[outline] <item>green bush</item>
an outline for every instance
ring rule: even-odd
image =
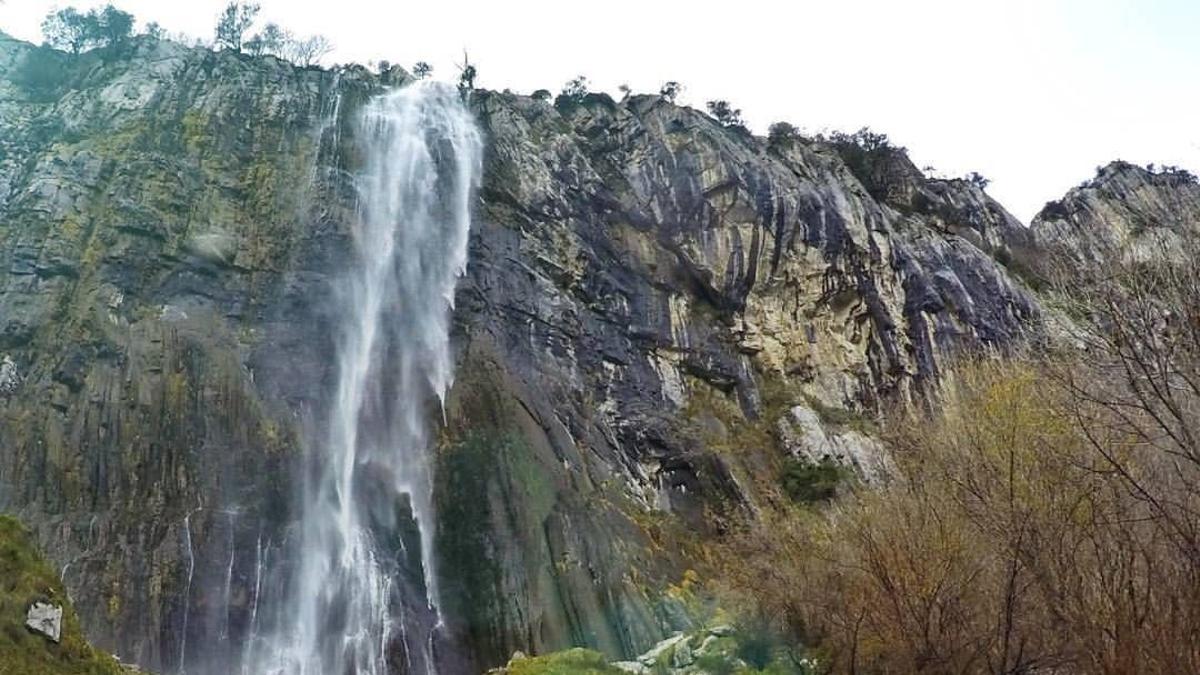
[[[810,504],[828,501],[835,497],[839,484],[845,479],[846,470],[830,457],[825,457],[820,462],[814,463],[808,460],[791,458],[787,460],[781,473],[781,484],[785,494],[796,503]]]

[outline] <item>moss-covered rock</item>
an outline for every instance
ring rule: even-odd
[[[535,657],[518,657],[511,660],[507,666],[494,672],[506,675],[624,675],[625,671],[609,664],[603,655],[596,651],[578,648]]]
[[[670,566],[644,528],[628,512],[619,491],[608,490],[593,472],[602,470],[558,429],[546,427],[536,400],[518,374],[507,372],[482,338],[469,346],[460,375],[447,401],[447,426],[438,452],[435,493],[439,518],[436,542],[443,609],[450,626],[479,670],[500,664],[514,651],[548,652],[574,646],[589,647],[614,658],[636,654],[673,628],[657,608]]]

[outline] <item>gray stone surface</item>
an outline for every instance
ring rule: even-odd
[[[1062,199],[1048,203],[1030,225],[1039,251],[1051,251],[1076,264],[1100,265],[1117,250],[1142,259],[1170,251],[1179,231],[1200,229],[1200,184],[1182,172],[1159,169],[1155,171],[1129,163],[1117,161],[1102,167],[1094,178],[1069,191]]]
[[[7,354],[0,357],[0,396],[8,396],[15,392],[20,382],[20,374],[15,363]]]
[[[27,611],[26,623],[27,627],[56,643],[60,641],[62,627],[63,607],[41,602],[34,602]]]

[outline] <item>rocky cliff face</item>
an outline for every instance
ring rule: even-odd
[[[756,509],[756,481],[782,458],[770,429],[793,405],[863,411],[908,393],[936,374],[939,361],[965,348],[1004,347],[1036,332],[1037,303],[996,261],[1024,231],[1001,207],[966,182],[926,181],[901,154],[885,150],[870,159],[879,199],[848,169],[835,147],[796,140],[777,147],[656,97],[634,97],[618,105],[603,95],[557,106],[506,94],[478,93],[475,103],[490,142],[482,207],[468,276],[460,290],[460,385],[453,396],[449,430],[470,448],[470,433],[506,440],[471,450],[502,466],[482,468],[487,514],[441,520],[446,539],[474,541],[463,561],[493,558],[498,566],[461,593],[463,611],[490,663],[518,648],[539,650],[565,639],[629,656],[659,629],[642,608],[652,599],[637,590],[647,546],[626,531],[628,513],[666,513],[699,533],[712,532],[724,515]],[[536,482],[551,485],[544,500],[524,497]],[[462,450],[453,445],[442,457],[453,466]]]
[[[788,452],[818,454],[804,439],[833,438],[850,453],[874,453],[871,440],[844,429],[812,434],[813,416],[844,422],[919,391],[945,361],[966,349],[1002,349],[1039,337],[1039,304],[1004,267],[1031,244],[1026,230],[981,190],[963,181],[926,180],[898,150],[865,151],[799,138],[768,142],[651,95],[615,102],[600,94],[558,104],[478,90],[471,100],[488,143],[468,273],[459,286],[454,337],[459,366],[437,452],[438,551],[449,630],[472,667],[504,663],[510,653],[589,645],[615,658],[636,656],[688,619],[662,590],[687,566],[688,546],[778,497],[771,480]],[[397,69],[381,78],[356,68],[331,72],[142,39],[117,52],[99,51],[72,58],[0,39],[0,508],[20,514],[58,565],[90,635],[99,644],[153,669],[229,668],[248,636],[291,524],[300,455],[324,419],[332,376],[329,282],[342,271],[353,223],[354,138],[346,121],[366,97],[407,77]]]
[[[91,636],[129,660],[164,669],[180,665],[189,633],[215,644],[248,614],[257,551],[268,548],[289,500],[289,476],[303,418],[325,367],[318,302],[338,244],[337,218],[310,206],[329,171],[317,172],[317,158],[324,122],[332,117],[335,76],[268,61],[252,63],[163,43],[139,42],[123,55],[95,52],[73,59],[6,40],[0,46],[0,345],[9,374],[0,406],[0,505],[23,516],[60,568]]]
[[[1035,218],[1030,227],[1035,249],[1045,255],[1051,251],[1056,259],[1073,265],[1102,266],[1108,257],[1119,251],[1140,259],[1167,253],[1180,243],[1178,234],[1185,231],[1195,232],[1200,226],[1200,184],[1186,171],[1170,168],[1156,170],[1118,161],[1099,169],[1095,177],[1068,192],[1063,199],[1049,203]]]

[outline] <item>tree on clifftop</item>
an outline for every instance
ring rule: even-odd
[[[469,57],[464,50],[464,62],[459,66],[460,72],[458,88],[460,95],[464,101],[468,99],[475,86],[475,82],[477,75],[477,68],[469,62]]]
[[[800,136],[798,128],[786,121],[779,121],[770,125],[768,133],[768,137],[769,147],[776,148],[782,147],[790,143]]]
[[[259,33],[247,40],[244,45],[247,52],[253,55],[258,56],[265,54],[270,54],[281,56],[286,44],[293,39],[291,34],[274,23],[268,23]]]
[[[565,83],[560,95],[563,99],[577,104],[583,102],[589,91],[588,84],[588,79],[581,75]]]
[[[92,34],[89,28],[88,17],[72,7],[69,7],[49,14],[42,23],[41,29],[47,45],[69,51],[73,54],[79,54],[91,42]]]
[[[146,24],[143,30],[143,34],[153,39],[157,40],[166,39],[166,30],[157,22],[151,22]]]
[[[982,190],[987,188],[991,181],[977,172],[970,172],[964,179],[972,185]]]
[[[321,35],[313,35],[306,38],[293,40],[285,48],[286,58],[301,66],[306,67],[314,66],[325,56],[333,50],[333,45],[327,38]]]
[[[109,46],[119,44],[131,36],[135,19],[132,14],[120,10],[110,4],[101,9],[98,13],[94,10],[88,14],[96,17],[95,29],[100,46]]]
[[[676,81],[668,81],[660,88],[660,95],[673,105],[675,103],[677,98],[684,88],[683,85]]]
[[[219,48],[224,47],[238,52],[242,51],[244,36],[253,23],[260,9],[258,3],[230,2],[221,13],[216,28],[215,44]]]
[[[132,33],[134,20],[132,15],[116,8],[110,4],[98,10],[94,9],[86,13],[82,13],[71,7],[52,12],[46,16],[41,26],[46,45],[76,54],[95,47],[106,47],[118,44],[129,38]]]
[[[722,100],[715,100],[707,102],[707,107],[710,115],[718,121],[722,126],[729,127],[744,127],[744,123],[741,116],[741,110],[734,108],[728,101]]]

